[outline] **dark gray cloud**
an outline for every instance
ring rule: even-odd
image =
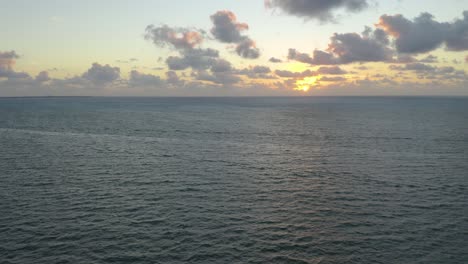
[[[130,71],[129,85],[132,87],[149,87],[158,86],[162,84],[163,82],[159,76],[156,76],[151,74],[147,74],[141,73],[135,70]]]
[[[271,57],[269,60],[269,62],[276,63],[282,63],[282,60],[274,57]]]
[[[176,72],[174,71],[169,71],[165,73],[167,78],[166,80],[168,84],[177,85],[183,85],[184,83],[184,81],[180,79]]]
[[[258,66],[254,66],[252,69],[253,72],[259,74],[264,74],[272,72],[270,71],[272,70],[268,67],[266,66],[262,66],[256,65]]]
[[[30,78],[30,75],[28,73],[22,72],[17,72],[11,69],[3,68],[0,67],[0,78],[16,79],[29,78]]]
[[[198,70],[207,69],[211,67],[216,62],[219,55],[219,51],[209,48],[207,49],[191,49],[183,51],[181,56],[171,56],[166,59],[166,62],[170,70],[183,70],[191,68]]]
[[[336,57],[341,63],[364,62],[388,61],[392,59],[393,51],[387,47],[388,39],[382,36],[383,35],[382,30],[377,29],[372,33],[365,32],[362,36],[356,33],[335,34],[331,37],[331,41],[329,45],[328,51]]]
[[[246,38],[240,43],[236,46],[236,53],[243,58],[254,59],[258,58],[260,55],[260,50],[256,47],[256,43],[252,40],[248,38]]]
[[[314,71],[308,70],[306,70],[302,72],[293,72],[286,70],[276,70],[275,73],[278,76],[284,78],[294,78],[298,79],[302,78],[315,76],[320,75],[343,75],[347,73],[346,71],[341,68],[337,66],[334,66],[330,67],[321,67]]]
[[[198,80],[211,82],[217,84],[224,85],[222,86],[232,85],[241,82],[242,80],[241,78],[230,72],[217,72],[211,73],[207,71],[203,70],[199,71],[197,71],[192,73],[192,77],[194,77]]]
[[[339,62],[337,58],[336,58],[331,54],[330,53],[318,50],[314,50],[312,58],[309,54],[299,52],[295,49],[289,49],[288,54],[288,58],[289,60],[293,60],[313,65],[330,65],[339,64]]]
[[[232,67],[230,62],[224,59],[217,59],[219,60],[214,61],[213,65],[211,65],[211,71],[214,72],[228,72],[232,70]]]
[[[403,66],[394,65],[390,65],[389,68],[393,70],[401,70],[399,71],[405,70],[409,71],[426,72],[434,72],[436,69],[437,68],[423,63],[410,63]]]
[[[284,78],[303,78],[313,76],[317,75],[316,74],[310,70],[306,70],[302,72],[293,72],[286,70],[276,70],[275,73],[278,76]]]
[[[243,75],[247,76],[251,79],[273,79],[277,78],[269,73],[271,73],[271,69],[270,68],[266,66],[257,65],[255,66],[238,70],[234,70],[233,72],[238,75]]]
[[[83,73],[82,78],[83,78],[92,82],[96,84],[101,84],[110,83],[120,78],[120,69],[117,67],[112,67],[108,65],[102,65],[98,63],[93,63],[92,66],[87,72]]]
[[[169,46],[175,48],[178,52],[180,56],[170,56],[165,60],[170,70],[176,70],[174,71],[184,70],[191,68],[198,70],[202,70],[210,68],[216,61],[215,58],[219,57],[219,51],[209,48],[204,49],[197,47],[202,43],[204,32],[201,30],[195,30],[184,28],[172,28],[166,25],[158,27],[151,25],[146,28],[146,34],[145,38],[153,41],[154,44],[160,46]]]
[[[369,0],[264,0],[267,7],[275,8],[279,8],[287,14],[296,16],[301,17],[307,19],[316,19],[322,21],[330,21],[335,19],[334,12],[338,9],[343,9],[350,12],[355,12],[363,10],[369,6]]]
[[[161,26],[157,27],[153,25],[149,25],[146,29],[145,39],[150,40],[157,46],[169,46],[173,47],[177,49],[192,49],[194,48],[203,42],[204,36],[203,38],[204,32],[201,30],[197,30],[185,28],[173,28],[166,25]]]
[[[237,18],[233,12],[226,10],[222,10],[224,11],[219,11],[212,15],[210,17],[213,23],[213,27],[211,30],[211,32],[215,38],[222,42],[229,43],[237,43],[243,41],[245,37],[241,35],[242,31],[248,30],[248,24],[244,23],[237,22]]]
[[[330,82],[342,82],[347,80],[346,78],[342,77],[332,77],[324,76],[319,79],[319,81]]]
[[[240,33],[249,29],[248,24],[238,22],[236,17],[234,13],[227,10],[217,12],[210,17],[213,23],[213,27],[211,30],[211,32],[216,39],[222,42],[227,43],[237,43],[235,50],[238,55],[244,58],[251,59],[257,59],[260,55],[260,50],[256,47],[256,43],[252,39]]]
[[[430,55],[427,56],[420,60],[419,61],[419,62],[424,63],[437,63],[438,61],[438,57],[430,54]]]
[[[379,29],[373,31],[368,28],[361,34],[353,33],[338,34],[336,32],[330,39],[327,51],[314,50],[313,56],[299,52],[294,49],[289,49],[288,55],[288,59],[310,64],[313,65],[327,65],[344,64],[356,62],[367,62],[390,61],[392,60],[393,52],[388,46],[389,41],[386,33]]]
[[[463,11],[463,19],[457,19],[452,22],[439,22],[434,20],[434,16],[428,13],[423,13],[412,20],[410,20],[401,15],[382,15],[377,25],[395,38],[395,42],[396,50],[401,53],[408,53],[413,54],[429,52],[438,48],[444,44],[447,50],[456,51],[461,51],[468,50],[468,11]]]
[[[346,71],[337,66],[332,66],[334,67],[320,67],[316,72],[317,74],[326,75],[342,75],[347,73]]]
[[[406,71],[410,71],[415,73],[419,79],[427,79],[429,80],[434,79],[447,81],[462,80],[467,81],[468,79],[466,74],[464,70],[458,70],[451,66],[447,66],[439,67],[417,62],[418,63],[411,63],[404,65],[391,65],[388,67],[392,70],[396,70],[402,72]]]

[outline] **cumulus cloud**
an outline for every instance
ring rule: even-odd
[[[330,39],[327,51],[315,50],[312,57],[305,53],[301,53],[294,49],[289,49],[288,55],[288,59],[310,64],[313,65],[327,65],[344,64],[356,62],[367,62],[390,61],[392,60],[393,52],[388,46],[389,41],[385,32],[381,29],[377,29],[373,31],[368,28],[361,34],[355,33],[347,33],[341,34],[335,33]]]
[[[337,59],[331,54],[323,51],[318,50],[314,50],[312,58],[309,54],[308,54],[300,52],[295,49],[289,49],[288,52],[288,59],[298,61],[303,63],[319,65],[328,65],[337,64],[339,63]]]
[[[14,51],[7,51],[5,52],[0,52],[0,78],[15,79],[21,79],[30,78],[30,75],[24,72],[16,72],[13,68],[16,62],[16,58],[17,59],[21,57]]]
[[[185,50],[181,52],[181,56],[171,56],[166,59],[166,62],[170,70],[184,70],[189,68],[198,69],[196,70],[206,69],[210,68],[217,60],[215,59],[219,57],[219,51],[209,48],[207,49],[193,49]]]
[[[346,74],[347,72],[341,68],[337,66],[332,66],[334,67],[320,67],[316,72],[317,74],[326,75],[339,75]]]
[[[40,83],[46,82],[50,80],[51,80],[47,71],[42,71],[36,76],[35,80]]]
[[[294,72],[286,70],[276,70],[275,73],[278,76],[284,78],[303,78],[313,76],[317,75],[316,74],[310,70],[306,70],[302,72]]]
[[[207,71],[202,70],[202,71],[193,72],[191,77],[195,77],[198,80],[211,82],[217,84],[225,86],[230,85],[232,85],[240,82],[241,80],[242,79],[231,72],[217,72],[211,73]]]
[[[321,67],[314,71],[308,70],[307,70],[300,72],[293,72],[286,70],[276,70],[275,73],[278,76],[284,78],[296,78],[296,79],[315,76],[322,75],[342,75],[347,74],[347,72],[341,68],[337,66],[333,66],[331,67]]]
[[[363,10],[369,6],[369,0],[265,0],[266,6],[272,8],[278,8],[287,14],[296,16],[301,17],[307,19],[316,19],[322,21],[321,22],[334,20],[335,18],[334,12],[339,9],[342,9],[349,12],[355,12]]]
[[[256,43],[252,40],[247,38],[237,45],[236,49],[236,53],[243,58],[254,59],[258,58],[260,55],[260,50],[256,47]]]
[[[142,87],[157,86],[163,83],[163,82],[159,76],[156,76],[151,74],[147,74],[141,73],[133,69],[130,73],[129,81],[129,85],[133,87]]]
[[[106,64],[107,65],[101,65],[98,63],[93,63],[91,68],[86,72],[81,77],[92,82],[96,84],[103,84],[110,83],[120,78],[120,69],[117,67],[112,67]]]
[[[419,62],[426,63],[437,63],[438,61],[438,57],[430,54],[430,55],[427,56],[422,59],[419,60]]]
[[[177,85],[183,85],[184,83],[184,81],[180,79],[176,72],[174,71],[169,71],[165,73],[167,78],[166,80],[168,84]]]
[[[242,31],[248,30],[249,26],[245,23],[241,23],[237,21],[237,18],[233,12],[226,10],[216,12],[210,17],[213,23],[213,28],[212,26],[211,32],[216,39],[222,42],[227,43],[236,43],[237,45],[235,49],[236,53],[243,58],[254,59],[258,58],[260,55],[260,50],[256,47],[256,43],[252,39],[247,36],[241,34]]]
[[[269,62],[276,63],[282,63],[282,60],[274,57],[271,57],[269,60]]]
[[[342,63],[377,61],[386,61],[391,60],[393,53],[391,49],[387,47],[388,39],[384,37],[384,34],[382,30],[377,29],[372,33],[365,32],[362,36],[356,33],[338,34],[336,33],[332,36],[328,51],[336,56],[337,59]]]
[[[401,72],[410,71],[416,74],[419,79],[434,80],[438,80],[442,81],[453,82],[459,80],[467,82],[468,80],[465,70],[458,70],[451,66],[447,66],[439,67],[417,62],[418,63],[410,63],[403,66],[401,65],[391,65],[388,67],[392,70],[396,70]]]
[[[436,49],[445,44],[446,49],[453,51],[461,51],[468,50],[468,11],[463,11],[463,19],[457,19],[452,22],[439,22],[435,20],[433,15],[428,13],[423,13],[412,20],[407,19],[402,15],[382,15],[377,26],[381,28],[386,32],[395,38],[395,45],[398,52],[414,54],[428,52]]]
[[[198,70],[202,70],[210,68],[216,61],[215,58],[219,57],[219,51],[209,48],[204,49],[199,47],[204,38],[204,31],[200,30],[194,30],[186,28],[173,28],[166,25],[156,27],[153,25],[149,25],[146,29],[146,33],[145,38],[152,41],[155,45],[164,47],[167,46],[174,48],[179,52],[179,56],[170,56],[165,60],[170,70],[177,71],[192,68]]]
[[[242,31],[248,30],[249,26],[245,23],[237,22],[237,18],[233,12],[226,10],[222,10],[224,11],[219,11],[212,15],[210,17],[213,23],[213,27],[211,30],[211,32],[215,38],[222,42],[229,43],[237,43],[242,41],[245,37],[241,35]]]
[[[145,39],[150,40],[157,46],[171,46],[177,49],[192,49],[202,43],[203,39],[203,31],[199,30],[193,30],[185,28],[173,28],[166,25],[161,26],[157,27],[153,25],[149,25],[146,29]]]
[[[405,70],[409,71],[426,72],[434,72],[436,69],[436,67],[432,66],[422,63],[410,63],[403,66],[394,65],[390,65],[389,68],[393,70],[401,70],[399,71]]]
[[[0,67],[3,68],[7,68],[11,69],[14,65],[19,56],[15,51],[7,51],[5,52],[0,52]]]
[[[211,71],[214,72],[227,72],[231,71],[232,67],[230,62],[224,59],[217,59],[211,66]]]
[[[269,73],[271,73],[271,69],[267,66],[255,65],[256,66],[251,66],[248,68],[246,68],[238,70],[234,70],[233,72],[238,75],[243,75],[247,76],[251,79],[273,79],[277,78]]]
[[[330,82],[342,82],[346,81],[346,78],[342,77],[332,77],[324,76],[319,79],[319,81]]]

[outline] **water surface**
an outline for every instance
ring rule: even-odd
[[[308,97],[301,98],[0,98],[0,263],[468,263],[468,98],[366,97]]]

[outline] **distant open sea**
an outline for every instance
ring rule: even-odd
[[[0,263],[287,263],[468,263],[468,98],[418,97],[184,98],[159,98],[51,97],[47,98],[0,98]]]

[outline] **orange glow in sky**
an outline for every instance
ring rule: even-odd
[[[313,77],[307,77],[302,80],[298,80],[296,83],[296,88],[294,88],[294,90],[306,92],[313,88],[316,83],[317,77],[315,76]]]

